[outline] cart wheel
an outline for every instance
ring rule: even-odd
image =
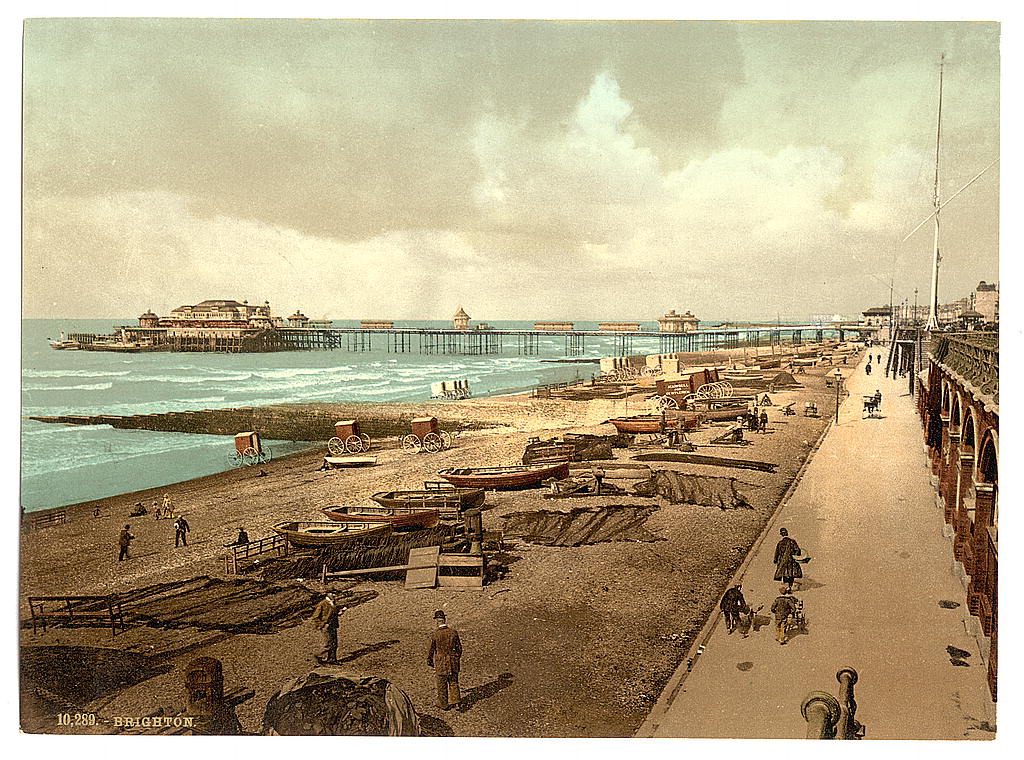
[[[231,454],[227,455],[229,461],[233,467],[238,467],[242,466],[243,462],[242,456],[238,452]]]
[[[359,435],[363,445],[362,451],[367,452],[370,450],[371,446],[370,447],[371,440],[368,434],[363,433]]]
[[[356,435],[351,435],[345,439],[344,449],[349,453],[354,454],[362,452],[362,440]]]
[[[439,436],[441,440],[443,449],[450,449],[452,445],[453,440],[453,436],[446,431],[440,431]]]
[[[440,451],[443,447],[442,438],[436,433],[432,432],[423,437],[423,447],[429,452],[433,452]]]
[[[338,456],[345,453],[345,445],[339,437],[333,437],[328,441],[327,445],[329,453],[334,456]]]
[[[415,434],[408,434],[402,440],[402,445],[405,450],[416,452],[421,448],[421,441]]]
[[[242,453],[242,457],[243,463],[247,466],[255,464],[259,461],[259,454],[254,447],[249,446]]]
[[[272,458],[272,449],[268,446],[264,446],[259,454],[259,462],[262,463],[269,462]]]
[[[661,409],[678,409],[679,407],[677,400],[673,397],[668,395],[660,397],[659,404]]]

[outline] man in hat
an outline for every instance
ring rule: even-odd
[[[794,614],[796,610],[796,605],[791,591],[785,587],[780,587],[779,591],[780,595],[774,600],[771,610],[775,618],[776,624],[777,640],[781,645],[785,645],[788,641],[786,629],[788,618]]]
[[[320,654],[316,656],[316,661],[320,664],[336,663],[337,659],[339,616],[344,607],[339,609],[332,592],[328,592],[315,609],[311,621],[314,627],[320,630],[323,636],[323,648]]]
[[[747,607],[739,584],[737,584],[726,591],[720,603],[720,608],[724,614],[728,633],[732,634],[738,625],[740,616]]]
[[[763,409],[760,414],[760,423],[759,428],[762,433],[766,432],[768,426],[769,418],[766,412]]]
[[[130,532],[130,525],[126,524],[120,533],[119,540],[119,546],[120,550],[119,554],[118,561],[122,561],[129,558],[129,552],[130,542],[135,538]]]
[[[459,706],[461,701],[458,679],[462,649],[459,633],[447,624],[445,613],[438,609],[432,616],[438,625],[432,636],[427,659],[427,665],[435,670],[439,708],[445,710]]]
[[[175,531],[175,547],[178,548],[180,540],[181,545],[187,546],[187,534],[190,530],[190,527],[183,514],[177,518],[173,524]]]
[[[781,538],[776,547],[774,559],[777,569],[773,580],[785,582],[788,590],[792,590],[794,580],[802,577],[802,571],[799,562],[794,558],[801,554],[801,549],[795,540],[789,537],[787,528],[780,528]]]

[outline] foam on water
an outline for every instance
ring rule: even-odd
[[[539,340],[539,355],[452,356],[440,354],[388,354],[383,338],[374,337],[374,350],[364,352],[332,351],[287,352],[268,354],[147,353],[128,355],[97,352],[51,350],[46,339],[61,332],[110,333],[114,327],[134,320],[101,321],[27,320],[23,322],[22,415],[38,416],[69,414],[139,414],[303,402],[413,401],[429,399],[431,382],[467,379],[475,396],[522,391],[535,385],[589,376],[596,368],[539,361],[563,356],[565,344],[561,336]],[[23,505],[30,510],[60,505],[217,472],[227,467],[232,445],[227,437],[116,430],[106,426],[71,427],[26,421],[22,423]],[[614,336],[586,339],[587,356],[614,354]],[[529,323],[506,323],[507,328],[529,327]],[[516,343],[506,340],[505,351],[514,352]]]

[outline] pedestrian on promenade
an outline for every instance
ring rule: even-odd
[[[761,411],[760,418],[760,430],[762,433],[767,432],[767,428],[769,419],[766,411]]]
[[[881,364],[881,355],[880,352],[877,356],[877,363]]]
[[[869,362],[865,367],[865,371],[866,375],[870,376],[872,371],[872,366]]]
[[[119,546],[120,550],[119,554],[118,561],[122,561],[126,559],[130,559],[129,552],[130,542],[135,538],[130,532],[130,525],[126,523],[119,536]]]
[[[462,650],[461,640],[457,631],[447,625],[445,612],[438,610],[432,615],[437,623],[437,627],[432,636],[427,659],[428,666],[434,669],[436,678],[438,705],[441,711],[460,706],[461,699],[458,680]]]
[[[775,551],[774,560],[777,569],[774,577],[775,581],[783,581],[788,589],[792,590],[794,580],[802,577],[802,571],[799,562],[794,558],[802,552],[796,541],[789,536],[787,528],[781,528],[779,533],[782,537],[778,543]]]
[[[782,645],[786,644],[788,640],[787,633],[787,625],[788,619],[796,612],[796,605],[791,590],[782,586],[779,590],[780,595],[774,600],[771,610],[775,618],[776,626],[777,641]]]
[[[175,531],[175,547],[178,548],[180,540],[181,545],[187,546],[187,533],[190,532],[190,527],[183,514],[173,524]]]
[[[880,410],[882,402],[882,394],[877,388],[874,397],[876,409]]]
[[[337,662],[339,615],[346,608],[339,608],[332,593],[328,592],[315,609],[311,621],[314,627],[321,631],[323,639],[323,647],[321,653],[315,657],[318,664],[329,664]]]
[[[724,614],[728,634],[732,634],[739,624],[740,615],[748,608],[742,593],[740,584],[736,584],[725,592],[720,603],[720,608]]]

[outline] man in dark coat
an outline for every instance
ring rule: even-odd
[[[448,626],[444,612],[439,610],[433,614],[438,626],[432,636],[427,661],[428,666],[435,670],[438,700],[438,707],[443,710],[447,710],[451,707],[458,707],[461,701],[458,680],[462,650],[460,638],[456,630]]]
[[[760,414],[760,422],[759,426],[762,433],[766,432],[769,420],[768,416],[766,412],[762,410]]]
[[[748,609],[742,593],[740,585],[738,583],[726,591],[720,603],[720,608],[724,614],[728,633],[731,634],[736,628],[739,622],[740,615]]]
[[[120,550],[119,554],[118,561],[122,561],[129,558],[129,552],[130,542],[135,538],[130,532],[130,525],[126,524],[122,530],[119,537],[119,546]]]
[[[781,528],[780,532],[781,538],[776,547],[774,559],[777,569],[773,580],[785,582],[788,589],[792,590],[794,579],[802,577],[802,571],[799,562],[794,558],[802,553],[796,541],[788,536],[787,528]]]
[[[780,594],[773,603],[771,611],[775,618],[776,624],[777,640],[782,646],[788,642],[786,628],[788,618],[794,614],[796,610],[796,605],[789,589],[785,587],[779,588]]]
[[[175,547],[178,548],[180,540],[181,545],[187,546],[187,534],[190,530],[190,527],[183,515],[178,517],[174,523],[175,535]]]
[[[324,645],[320,654],[316,656],[316,661],[321,664],[335,663],[337,659],[339,616],[341,610],[335,601],[332,593],[328,593],[315,609],[311,621],[314,627],[322,632]]]

